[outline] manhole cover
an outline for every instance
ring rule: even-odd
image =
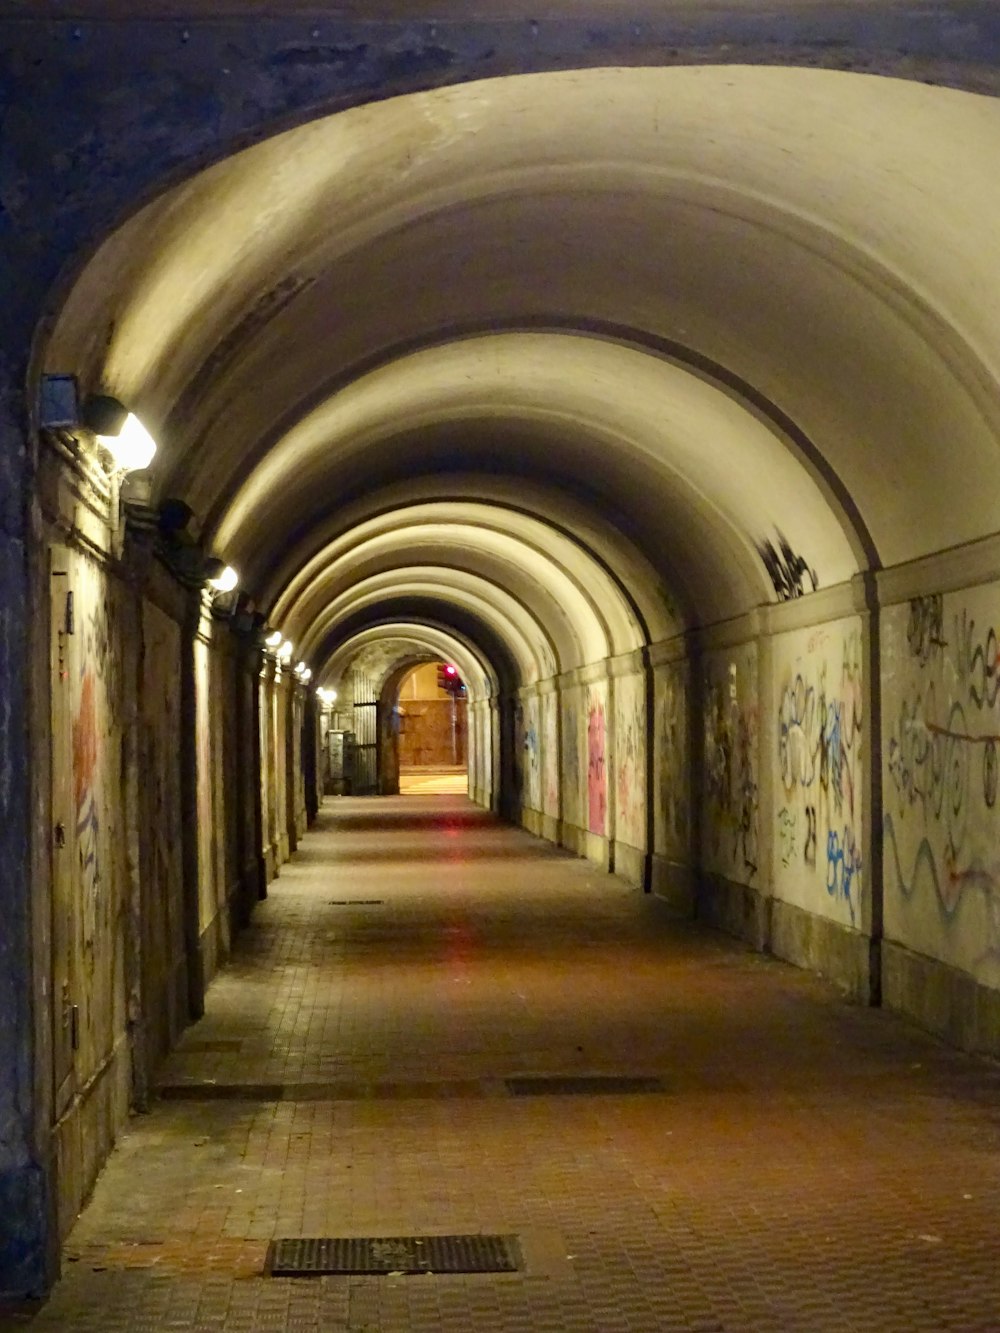
[[[267,1269],[272,1276],[458,1273],[515,1272],[520,1266],[520,1254],[516,1236],[467,1234],[417,1237],[288,1238],[274,1240],[268,1249]]]
[[[661,1078],[653,1076],[543,1076],[507,1078],[505,1084],[511,1096],[560,1095],[631,1094],[661,1092],[665,1090]]]

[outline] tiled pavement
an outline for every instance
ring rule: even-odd
[[[150,1115],[134,1118],[69,1241],[62,1281],[41,1311],[0,1327],[126,1333],[167,1330],[539,1331],[740,1330],[1000,1330],[1000,1072],[943,1047],[888,1014],[848,1007],[813,977],[670,918],[659,903],[448,796],[330,802],[209,994],[207,1017],[190,1030],[162,1072],[164,1096]],[[273,1236],[422,1234],[460,1231],[514,1232],[521,1237],[526,1271],[511,1275],[275,1279],[262,1274],[267,1243]],[[660,1074],[662,1093],[511,1097],[504,1077],[563,1073]]]

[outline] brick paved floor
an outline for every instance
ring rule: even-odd
[[[669,917],[661,904],[522,833],[499,825],[456,796],[330,802],[209,993],[207,1017],[190,1029],[160,1075],[164,1095],[151,1114],[133,1119],[68,1243],[63,1277],[48,1303],[30,1318],[0,1320],[0,1327],[126,1333],[168,1330],[540,1331],[879,1330],[1000,1330],[1000,1072],[943,1047],[889,1015],[846,1006],[817,979]],[[526,1270],[513,1275],[274,1279],[262,1274],[268,1240],[281,1235],[399,1235],[466,1231],[519,1234]],[[664,1091],[629,1095],[511,1096],[503,1079],[517,1074],[659,1074]]]

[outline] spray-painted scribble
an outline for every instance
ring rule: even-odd
[[[685,684],[680,668],[673,667],[658,675],[656,682],[656,749],[657,767],[655,777],[658,787],[658,817],[657,840],[659,849],[681,856],[686,852],[688,835],[687,736],[685,709]]]
[[[602,702],[595,701],[590,704],[588,712],[587,745],[588,749],[588,827],[591,833],[606,834],[607,802],[606,737],[605,709]]]
[[[925,664],[929,661],[934,652],[947,646],[943,634],[943,596],[939,594],[911,599],[909,605],[909,616],[907,628],[907,639],[911,654]]]
[[[644,682],[639,678],[622,678],[617,683],[615,698],[616,726],[615,753],[616,783],[615,836],[633,846],[642,846],[645,839],[645,731]]]
[[[578,820],[582,823],[583,817],[580,807],[581,798],[580,729],[578,710],[574,700],[568,699],[564,704],[562,731],[563,763],[563,809],[564,817],[574,822]]]
[[[920,939],[924,947],[974,967],[1000,962],[1000,862],[995,851],[1000,835],[995,819],[1000,771],[1000,641],[994,624],[980,625],[967,603],[946,618],[944,596],[911,601],[905,635],[911,655],[903,660],[887,701],[888,731],[886,754],[888,777],[884,835],[896,879],[887,878],[887,889],[895,888],[911,914],[901,923],[903,931],[930,931],[923,903],[932,899],[948,939]],[[962,598],[982,604],[987,593]]]
[[[796,599],[818,588],[819,584],[816,572],[801,555],[796,554],[791,545],[780,531],[776,530],[777,545],[767,538],[757,543],[757,550],[767,571],[779,600],[784,601]],[[807,589],[805,584],[807,578],[811,586]]]
[[[826,884],[827,892],[831,897],[843,900],[849,907],[853,922],[855,899],[853,893],[854,881],[861,869],[861,855],[851,831],[846,828],[839,834],[831,828],[827,835],[827,863]]]
[[[797,856],[797,837],[798,831],[796,813],[783,806],[779,811],[777,819],[778,831],[779,854],[783,865],[788,868]]]
[[[758,846],[757,713],[755,660],[742,653],[740,661],[730,660],[724,667],[724,675],[709,664],[705,688],[704,741],[704,780],[706,807],[706,839],[715,867],[742,882],[750,882],[757,873],[759,861]]]
[[[794,867],[792,858],[782,855],[782,865],[788,873],[787,888],[801,897],[803,884],[825,885],[827,894],[844,909],[853,925],[858,919],[862,866],[858,832],[861,810],[860,791],[863,718],[861,631],[849,624],[837,630],[830,626],[789,640],[792,651],[778,699],[777,740],[778,776],[786,798],[778,824],[779,846],[788,847],[788,836],[781,829],[794,815],[800,874],[795,882],[790,878]],[[819,865],[826,848],[825,869]]]
[[[95,777],[98,763],[98,736],[95,699],[95,674],[84,657],[79,699],[72,725],[73,768],[77,850],[81,875],[81,889],[85,909],[97,893],[100,880],[99,834],[100,825]]]
[[[818,836],[818,822],[816,807],[808,804],[805,808],[806,830],[803,853],[804,864],[813,869],[816,863]]]
[[[977,856],[962,868],[945,864],[943,872],[928,836],[920,838],[908,872],[903,869],[896,822],[890,812],[884,816],[884,841],[887,852],[891,852],[891,864],[894,875],[893,883],[907,903],[919,900],[921,883],[926,883],[936,906],[938,919],[950,933],[957,928],[959,909],[977,899],[981,899],[982,917],[986,928],[972,943],[972,964],[978,967],[1000,963],[1000,858],[986,859]],[[887,854],[887,872],[890,859]]]

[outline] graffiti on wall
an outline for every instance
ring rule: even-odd
[[[563,757],[563,817],[572,823],[582,825],[585,818],[582,807],[583,796],[580,754],[581,740],[579,716],[576,699],[563,695],[562,749]]]
[[[83,941],[89,945],[94,941],[104,872],[102,842],[108,835],[103,808],[109,794],[104,789],[103,737],[112,717],[118,682],[117,657],[112,650],[114,609],[95,572],[87,563],[78,566],[79,650],[71,727],[75,828]]]
[[[588,827],[590,832],[603,835],[606,831],[607,798],[606,745],[606,725],[604,703],[599,700],[591,700],[588,711],[587,738],[588,770]]]
[[[706,805],[706,843],[715,869],[748,884],[758,871],[758,780],[757,775],[758,719],[755,660],[728,660],[721,670],[710,665],[705,684],[704,742],[704,781]]]
[[[98,735],[95,696],[95,674],[85,655],[78,699],[72,724],[73,773],[77,847],[84,904],[93,899],[97,893],[100,880],[99,836],[100,832],[96,779],[98,763]]]
[[[985,938],[978,941],[976,961],[1000,960],[1000,857],[997,853],[996,810],[1000,764],[1000,641],[995,625],[980,623],[966,606],[954,613],[947,625],[942,595],[911,600],[906,623],[907,654],[891,702],[887,699],[888,723],[886,812],[884,818],[887,874],[905,900],[912,900],[926,881],[935,900],[938,919],[950,928],[963,904],[978,898]]]
[[[757,543],[757,549],[779,600],[784,601],[796,599],[818,588],[819,584],[816,570],[811,568],[805,558],[796,552],[780,530],[776,530],[776,543],[766,538]],[[807,578],[810,586],[806,587]]]
[[[687,777],[687,740],[684,681],[678,669],[673,668],[657,679],[657,726],[656,730],[658,767],[657,778],[659,785],[657,842],[660,849],[681,855],[686,849],[688,820]]]
[[[633,846],[644,846],[645,842],[645,689],[644,682],[638,678],[623,678],[618,683],[615,697],[617,730],[615,751],[616,769],[616,837]]]
[[[778,771],[784,802],[777,812],[777,847],[782,866],[788,871],[799,864],[808,872],[822,874],[827,896],[846,910],[852,924],[857,922],[861,884],[862,862],[858,832],[860,821],[860,757],[863,721],[861,638],[857,628],[840,634],[825,630],[811,632],[785,677],[778,700],[777,737]]]

